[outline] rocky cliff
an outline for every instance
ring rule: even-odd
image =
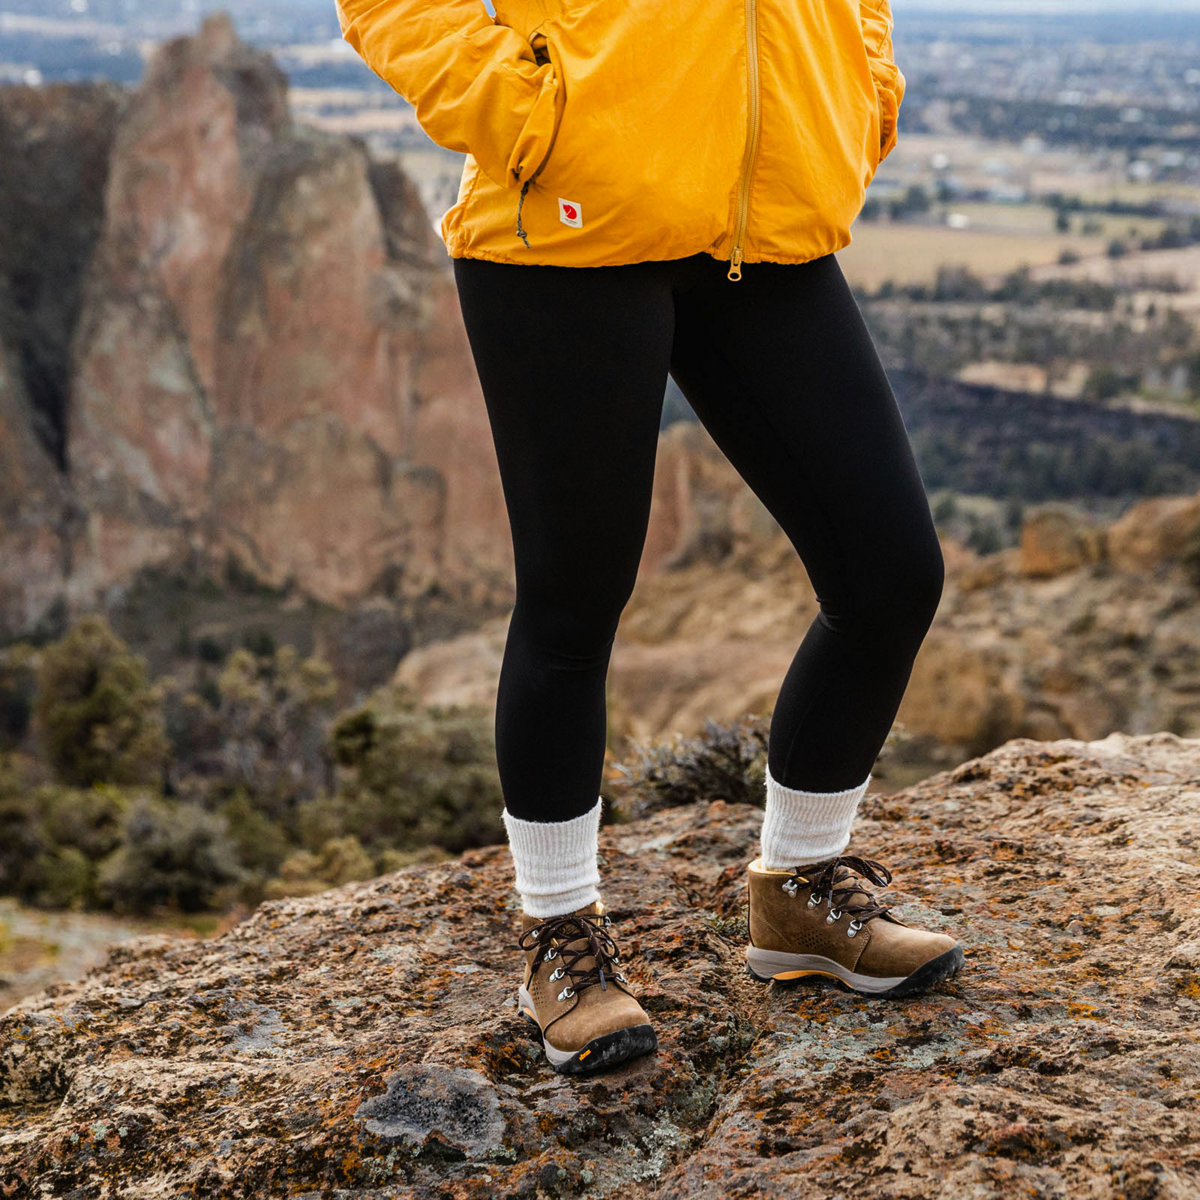
[[[518,957],[507,851],[500,846],[308,898],[266,903],[248,920],[207,943],[148,938],[122,944],[85,979],[24,1000],[0,1019],[0,1196],[83,1196],[598,1197],[995,1197],[1192,1198],[1200,1191],[1200,911],[1196,849],[1200,740],[1116,734],[1095,742],[1018,740],[897,794],[867,797],[851,848],[888,863],[897,912],[958,936],[967,954],[964,972],[927,995],[887,1004],[822,984],[762,987],[743,974],[743,864],[754,848],[760,813],[724,802],[673,810],[602,831],[606,893],[632,972],[661,1035],[658,1055],[581,1082],[554,1075],[513,1007]]]
[[[327,135],[291,121],[284,77],[269,58],[241,42],[224,13],[206,19],[197,34],[159,46],[136,93],[109,88],[4,88],[0,103],[5,158],[22,166],[0,180],[0,206],[24,232],[4,256],[0,332],[0,448],[13,466],[2,484],[9,521],[1,626],[19,633],[57,596],[74,612],[96,604],[144,565],[235,561],[258,578],[338,605],[372,590],[411,595],[439,581],[487,589],[506,568],[503,511],[491,450],[443,251],[410,183],[394,163],[372,161],[361,142]],[[30,321],[25,287],[50,315]]]
[[[135,92],[108,85],[0,88],[0,156],[15,168],[0,174],[0,476],[0,637],[24,633],[57,604],[76,615],[119,593],[141,567],[195,565],[211,573],[231,559],[248,575],[336,606],[437,591],[482,604],[511,601],[511,548],[492,442],[445,253],[413,186],[394,161],[375,161],[361,142],[296,123],[289,112],[285,79],[271,59],[240,41],[226,13],[216,13],[191,37],[175,38],[156,49]],[[714,457],[711,442],[697,454],[663,453],[643,571],[690,555],[711,536],[726,537],[731,508],[746,507],[743,484]]]
[[[70,341],[82,307],[82,264],[92,256],[104,222],[103,196],[116,129],[128,97],[112,84],[0,87],[0,287],[0,632],[31,627],[62,593],[69,572],[69,546],[77,534],[79,513],[66,475],[64,430],[70,383]]]

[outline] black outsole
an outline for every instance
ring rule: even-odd
[[[844,989],[871,999],[900,999],[922,992],[959,972],[964,964],[964,956],[961,947],[956,946],[923,965],[891,989],[881,992],[869,992],[858,989],[838,977],[831,975],[811,975],[790,979],[774,980],[777,984],[790,987],[817,980],[827,981]],[[747,966],[747,974],[761,982],[771,982],[773,977],[759,975]]]
[[[629,1060],[655,1051],[658,1046],[657,1036],[652,1026],[644,1024],[615,1031],[593,1039],[582,1047],[572,1058],[561,1064],[550,1064],[557,1073],[568,1075],[585,1075],[612,1068]],[[523,1011],[522,1016],[531,1027],[541,1035],[541,1031],[535,1019]]]

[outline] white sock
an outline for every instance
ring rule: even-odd
[[[849,844],[851,827],[861,798],[867,791],[872,775],[855,787],[835,792],[815,792],[789,788],[775,780],[768,768],[766,778],[766,803],[761,835],[761,865],[768,870],[789,870],[796,866],[809,865],[841,854]]]
[[[598,836],[602,802],[599,797],[594,807],[580,816],[560,822],[536,822],[514,817],[506,809],[502,812],[514,865],[516,888],[521,895],[524,913],[539,918],[571,913],[599,899]]]

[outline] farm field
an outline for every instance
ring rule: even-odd
[[[1085,237],[1073,234],[1035,233],[1016,234],[895,222],[858,222],[852,230],[853,242],[838,256],[848,279],[857,287],[873,291],[888,279],[897,284],[932,283],[941,266],[963,266],[984,278],[1000,276],[1023,265],[1038,266],[1057,264],[1063,251],[1069,250],[1081,258],[1103,257],[1108,240],[1099,236]]]

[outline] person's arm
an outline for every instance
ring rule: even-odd
[[[450,150],[473,155],[482,171],[501,186],[519,185],[535,173],[548,153],[556,124],[556,98],[559,82],[554,63],[538,63],[531,45],[513,29],[495,22],[479,0],[335,0],[343,37],[375,73],[411,104],[420,125],[436,143]]]
[[[888,155],[896,144],[898,111],[905,91],[905,78],[895,63],[892,41],[893,19],[889,0],[860,0],[860,14],[864,39],[880,104],[881,124],[881,148],[880,161]]]

